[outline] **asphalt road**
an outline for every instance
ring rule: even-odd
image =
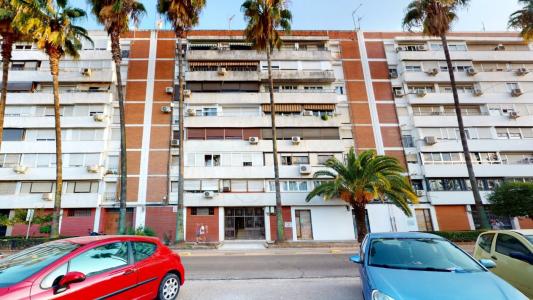
[[[179,299],[215,299],[219,300],[232,299],[345,299],[361,299],[360,283],[356,267],[348,261],[348,254],[305,254],[303,255],[257,255],[190,257],[182,257],[187,273],[187,279],[180,293]]]

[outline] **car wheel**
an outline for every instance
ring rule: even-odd
[[[158,294],[158,299],[163,300],[172,300],[176,299],[179,293],[180,287],[180,281],[179,277],[175,274],[170,273],[165,275],[160,284]]]

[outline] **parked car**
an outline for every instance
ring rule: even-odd
[[[0,260],[0,299],[133,299],[176,299],[181,286],[185,281],[184,269],[179,256],[173,252],[156,238],[133,236],[87,236],[60,240],[46,243],[30,248]]]
[[[521,291],[528,297],[533,299],[533,230],[503,230],[499,231],[489,231],[480,235],[477,240],[473,256],[477,259],[492,259],[497,264],[491,271],[508,282]]]
[[[495,263],[488,259],[477,261],[458,247],[444,238],[432,234],[412,232],[408,233],[372,233],[367,235],[362,243],[360,254],[352,256],[350,260],[358,264],[362,284],[363,298],[367,300],[387,300],[418,299],[422,300],[429,299],[435,300],[446,299],[489,299],[493,300],[506,299],[527,299],[523,294],[502,279],[488,271],[488,268],[494,267]]]

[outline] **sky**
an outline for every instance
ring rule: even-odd
[[[361,5],[357,12],[356,18],[360,18],[361,29],[367,31],[384,31],[401,30],[401,21],[407,4],[412,0],[294,0],[289,0],[293,16],[292,29],[327,29],[350,30],[354,28],[354,23],[352,17],[352,12]],[[460,20],[453,26],[453,30],[460,31],[503,31],[507,30],[506,24],[510,14],[520,8],[516,0],[471,0],[470,7],[460,12]],[[243,29],[245,24],[240,8],[243,0],[207,0],[207,4],[201,16],[198,29]],[[155,28],[158,17],[155,10],[156,0],[141,0],[149,11],[138,28],[151,29]],[[87,0],[70,0],[71,5],[90,11]],[[89,17],[84,25],[89,29],[99,29],[93,18]],[[164,28],[168,28],[168,24],[164,24]]]

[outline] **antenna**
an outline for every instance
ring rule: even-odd
[[[357,16],[357,22],[355,18],[355,17],[357,13],[359,10],[363,5],[361,2],[358,7],[354,10],[353,9],[352,16],[352,21],[353,19],[354,27],[355,31],[359,31],[361,27],[361,20],[364,18],[358,15]]]
[[[485,24],[486,23],[482,22],[482,31],[485,32],[486,30]]]
[[[228,31],[232,30],[231,29],[231,24],[235,16],[235,14],[233,15],[232,16],[228,18]]]

